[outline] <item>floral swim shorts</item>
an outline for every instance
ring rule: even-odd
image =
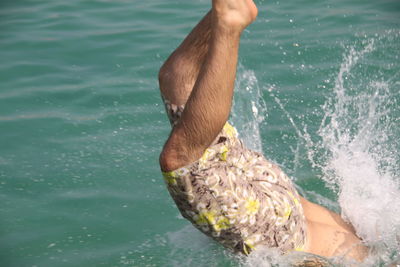
[[[164,172],[163,175],[169,192],[184,218],[188,219],[196,228],[225,246],[239,252],[246,254],[260,246],[279,248],[282,252],[295,251],[302,251],[306,243],[306,222],[298,194],[288,176],[276,165],[268,161],[259,153],[247,149],[237,135],[237,130],[227,122],[211,146],[204,153],[200,159],[189,165],[170,172]],[[168,115],[173,126],[179,119],[184,107],[175,105],[164,99]]]

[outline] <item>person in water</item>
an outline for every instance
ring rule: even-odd
[[[164,63],[159,72],[159,82],[161,93],[172,127],[170,135],[160,155],[160,166],[169,192],[184,218],[188,219],[194,226],[226,247],[247,255],[261,246],[277,248],[283,253],[294,251],[301,251],[327,257],[340,256],[362,260],[367,254],[368,250],[356,235],[353,227],[345,222],[339,215],[301,197],[288,177],[278,166],[264,158],[261,154],[250,150],[242,143],[235,128],[227,122],[230,113],[236,74],[240,36],[244,29],[256,19],[258,11],[256,6],[252,0],[212,0],[212,8]]]

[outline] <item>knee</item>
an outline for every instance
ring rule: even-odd
[[[173,133],[169,138],[164,146],[159,158],[159,163],[162,171],[165,172],[176,170],[189,164],[194,162],[200,158],[204,152],[205,148],[200,147],[187,142],[187,140],[179,134]]]
[[[185,95],[181,92],[182,90],[182,84],[178,81],[182,80],[181,75],[175,69],[172,65],[172,64],[167,61],[163,65],[160,69],[158,75],[159,87],[162,94],[165,98],[175,103],[179,102],[182,95]]]
[[[179,169],[180,168],[187,165],[188,163],[188,157],[183,156],[181,155],[183,154],[179,155],[176,150],[169,149],[164,147],[164,148],[160,155],[159,160],[160,167],[163,172],[168,172]]]
[[[185,165],[186,163],[185,158],[185,152],[181,143],[180,145],[179,142],[174,142],[174,139],[172,134],[164,146],[159,158],[159,162],[161,169],[163,172],[167,172],[175,170]]]
[[[160,69],[158,74],[158,78],[159,84],[161,89],[165,87],[166,83],[170,80],[171,72],[167,66],[166,67],[166,63],[164,63],[162,67]]]
[[[190,74],[193,70],[188,59],[183,58],[176,56],[172,56],[166,60],[161,67],[158,74],[158,78],[160,85],[166,85],[167,87],[172,85],[175,86],[179,85],[181,87],[186,85],[189,81],[194,82],[191,74]]]
[[[170,150],[164,147],[159,157],[159,163],[160,167],[163,172],[168,172],[174,170],[174,163],[173,156]]]
[[[182,64],[180,62],[181,60],[175,57],[171,58],[170,56],[163,64],[159,70],[158,77],[158,78],[160,85],[169,84],[174,81],[178,79],[180,79],[183,74],[182,70],[186,69],[184,67],[180,68]]]

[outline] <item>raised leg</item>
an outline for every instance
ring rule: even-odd
[[[159,84],[162,95],[172,103],[176,105],[184,105],[186,102],[190,94],[197,79],[199,72],[209,48],[209,42],[211,35],[211,10],[204,17],[184,40],[181,44],[169,57],[160,69],[159,76]]]
[[[210,16],[211,34],[208,46],[208,50],[204,56],[204,61],[200,67],[197,78],[187,101],[185,109],[179,122],[173,129],[160,156],[160,164],[163,171],[175,170],[199,159],[206,149],[220,132],[230,113],[236,70],[240,37],[242,31],[257,17],[257,9],[252,0],[213,0]],[[178,52],[175,57],[179,56]]]

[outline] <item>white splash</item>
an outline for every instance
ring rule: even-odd
[[[243,66],[239,64],[237,74],[234,102],[233,104],[232,121],[240,134],[240,137],[249,148],[255,151],[262,152],[262,144],[259,126],[261,122],[265,119],[265,115],[267,114],[266,105],[263,99],[261,90],[254,72],[250,70],[246,70]]]
[[[389,66],[394,69],[390,77],[378,68],[370,70],[368,65],[386,49],[385,41],[391,44],[398,42],[400,34],[389,33],[380,38],[363,39],[352,46],[345,47],[343,59],[331,90],[331,94],[322,108],[323,117],[318,132],[309,133],[306,125],[297,125],[276,95],[270,95],[285,114],[298,136],[299,142],[305,149],[309,163],[317,173],[322,173],[321,178],[337,192],[343,218],[354,226],[358,234],[371,249],[371,256],[361,266],[381,266],[400,259],[400,152],[400,128],[399,109],[400,93],[399,72],[396,72],[396,64]],[[254,72],[242,70],[239,74],[238,92],[235,94],[240,94],[241,84],[250,87],[235,100],[234,121],[242,122],[235,126],[241,127],[247,145],[261,147],[261,140],[258,126],[262,113],[250,111],[252,106],[243,111],[243,105],[251,103],[266,112],[265,103],[257,104],[257,99],[261,95]],[[290,259],[282,257],[272,251],[267,250],[250,256],[246,261],[245,266],[286,266]]]
[[[338,185],[339,189],[339,203],[342,209],[342,216],[352,223],[360,237],[370,246],[378,250],[399,251],[400,247],[400,200],[399,177],[396,164],[399,158],[397,149],[399,145],[398,140],[398,125],[394,116],[397,105],[394,97],[396,92],[395,83],[381,79],[365,77],[361,71],[357,70],[365,64],[362,60],[375,50],[374,39],[369,39],[363,49],[358,50],[351,46],[345,55],[333,88],[334,96],[328,100],[323,108],[325,115],[319,134],[322,139],[321,148],[325,149],[327,153],[326,161],[323,167],[324,178],[328,183]]]
[[[258,248],[258,249],[251,253],[248,257],[242,264],[246,267],[271,267],[275,266],[284,267],[288,267],[292,266],[286,257],[284,256],[278,251],[274,249],[266,248]]]

